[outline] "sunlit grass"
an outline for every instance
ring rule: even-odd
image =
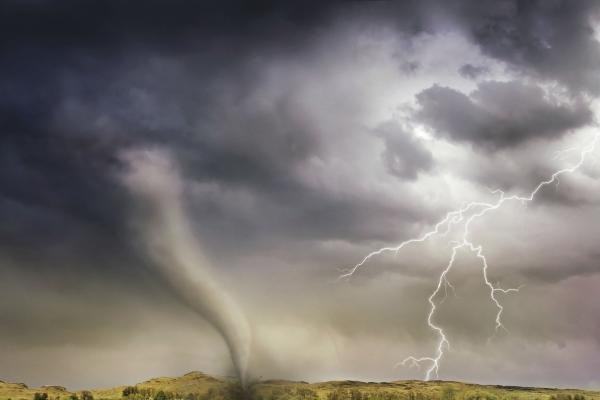
[[[267,380],[251,382],[244,387],[234,378],[216,378],[197,372],[193,372],[177,378],[157,378],[132,386],[122,386],[104,390],[99,390],[72,392],[57,386],[33,389],[21,384],[0,383],[0,400],[34,400],[37,392],[38,399],[45,393],[48,400],[90,399],[90,394],[96,400],[600,400],[600,392],[571,389],[555,389],[466,384],[459,382],[423,381],[374,382],[338,381],[315,383]]]

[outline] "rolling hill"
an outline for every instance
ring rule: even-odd
[[[60,386],[44,386],[37,388],[30,388],[22,383],[9,383],[0,381],[0,400],[33,400],[36,393],[47,394],[47,400],[88,400],[90,395],[96,400],[114,400],[118,399],[137,400],[218,400],[241,399],[272,400],[400,400],[600,400],[600,391],[488,385],[481,385],[457,382],[441,381],[405,381],[383,382],[335,381],[313,383],[279,380],[265,380],[253,383],[247,390],[242,390],[235,380],[230,378],[217,378],[198,372],[191,372],[180,377],[163,377],[151,379],[131,386],[119,386],[113,388],[74,392]]]

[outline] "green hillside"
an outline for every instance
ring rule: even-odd
[[[235,380],[226,378],[219,379],[199,372],[191,372],[180,377],[172,378],[168,377],[156,378],[130,386],[123,386],[107,389],[72,392],[60,386],[46,386],[38,388],[28,388],[25,384],[0,382],[0,400],[116,400],[238,400],[242,399],[263,400],[600,400],[600,392],[574,389],[561,389],[482,385],[441,381],[409,381],[381,382],[335,381],[314,383],[273,380],[262,381],[251,384],[247,390],[242,390]]]

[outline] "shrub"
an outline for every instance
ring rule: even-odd
[[[154,400],[168,400],[167,396],[164,391],[160,390],[161,391],[158,391],[154,397]]]
[[[333,392],[328,393],[327,398],[327,400],[344,400],[348,399],[348,392],[342,389],[338,389]]]
[[[128,386],[124,388],[122,394],[123,397],[127,397],[133,394],[136,394],[140,392],[136,386]]]
[[[455,398],[455,390],[450,387],[445,387],[442,393],[442,400],[454,400]]]
[[[92,393],[88,391],[82,391],[81,394],[81,400],[94,400]]]
[[[317,393],[310,389],[306,388],[299,388],[296,390],[296,394],[299,399],[306,400],[314,400],[318,399],[318,397]]]

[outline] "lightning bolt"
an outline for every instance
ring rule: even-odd
[[[439,336],[434,356],[416,357],[411,355],[395,365],[420,367],[424,362],[429,364],[425,374],[425,380],[430,380],[434,373],[437,378],[441,360],[444,355],[444,351],[450,347],[450,343],[443,328],[435,323],[434,318],[438,304],[435,300],[442,289],[446,290],[448,286],[454,289],[446,277],[453,267],[457,255],[460,250],[464,249],[475,255],[481,262],[484,283],[489,289],[490,299],[496,308],[495,330],[506,329],[502,323],[503,306],[497,296],[518,292],[522,287],[503,289],[493,284],[488,278],[488,264],[482,245],[475,245],[470,238],[470,229],[473,222],[489,213],[499,209],[508,202],[520,202],[524,205],[533,201],[537,194],[545,187],[554,183],[558,184],[560,176],[577,171],[584,163],[588,155],[594,151],[600,139],[600,133],[597,133],[590,143],[580,149],[578,161],[569,167],[557,170],[545,180],[541,181],[528,195],[513,195],[507,196],[503,190],[493,190],[492,194],[500,195],[495,202],[471,202],[464,205],[460,208],[449,212],[429,231],[418,237],[408,239],[393,247],[383,247],[368,254],[358,263],[337,278],[339,279],[349,279],[362,267],[373,258],[392,251],[397,256],[402,249],[410,245],[424,242],[436,235],[445,236],[455,226],[462,225],[462,232],[459,241],[449,242],[453,245],[448,263],[439,276],[436,287],[428,299],[430,307],[427,319],[428,327]],[[555,158],[569,152],[577,151],[577,148],[570,148],[556,153]]]

